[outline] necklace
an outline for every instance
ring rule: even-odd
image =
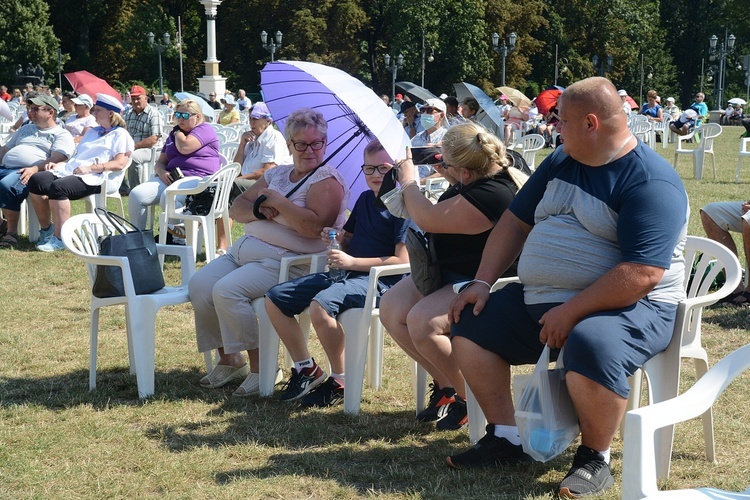
[[[627,137],[619,147],[602,165],[603,166],[608,164],[612,162],[616,156],[620,153],[631,139],[633,137],[632,134]]]

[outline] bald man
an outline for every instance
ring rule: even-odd
[[[451,304],[453,355],[489,422],[486,435],[470,450],[447,457],[448,465],[455,468],[492,465],[531,460],[520,445],[510,387],[510,365],[536,364],[545,344],[552,348],[554,358],[562,346],[568,388],[579,418],[582,438],[571,468],[559,486],[558,495],[570,498],[599,493],[614,483],[609,466],[610,444],[623,416],[629,392],[627,377],[654,355],[664,350],[670,341],[678,302],[683,299],[684,249],[689,211],[687,195],[677,173],[663,158],[630,134],[616,88],[606,78],[594,77],[575,83],[564,91],[557,105],[563,144],[540,165],[492,231],[474,282]],[[521,253],[518,272],[522,284],[512,284],[490,295],[489,287]]]

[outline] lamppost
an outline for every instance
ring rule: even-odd
[[[502,45],[499,45],[500,37],[498,33],[494,32],[491,36],[493,50],[502,55],[502,77],[501,82],[502,86],[506,86],[506,58],[508,53],[513,51],[516,47],[517,35],[513,31],[509,36],[509,46],[505,44],[505,39],[502,40]]]
[[[278,29],[275,35],[275,43],[273,39],[268,44],[268,34],[264,29],[260,35],[263,47],[266,50],[271,53],[271,62],[274,62],[274,55],[276,51],[282,44],[282,33]]]
[[[564,73],[570,71],[570,64],[568,59],[564,57],[558,59],[558,46],[556,43],[555,50],[555,65],[554,84],[556,87],[557,83],[558,77]]]
[[[149,32],[147,36],[148,42],[150,47],[152,47],[156,44],[158,51],[159,84],[160,94],[164,95],[163,94],[163,82],[162,59],[162,47],[168,47],[170,44],[170,37],[169,33],[164,33],[163,38],[163,45],[160,39],[155,41],[155,36],[153,32]]]
[[[425,38],[425,34],[422,30],[422,46],[421,59],[422,63],[421,68],[421,86],[424,87],[425,83],[425,71],[426,61],[430,63],[434,61],[434,49],[430,47],[430,54],[426,58]]]
[[[392,87],[391,100],[395,102],[395,84],[396,80],[397,72],[403,65],[403,55],[399,54],[397,58],[394,61],[388,53],[384,57],[385,66],[392,74]]]
[[[607,55],[605,60],[603,57],[601,60],[601,65],[599,64],[600,60],[599,55],[595,55],[591,58],[594,68],[595,72],[598,72],[600,76],[604,77],[607,72],[611,71],[613,64],[614,57],[611,55]]]
[[[733,53],[736,39],[735,35],[727,35],[729,30],[725,29],[725,41],[717,48],[718,38],[715,34],[711,36],[710,41],[709,59],[712,61],[719,59],[719,78],[717,83],[718,91],[718,100],[716,109],[722,109],[725,85],[726,69],[726,60],[727,56]]]
[[[640,82],[640,92],[639,96],[641,105],[643,105],[643,97],[644,77],[649,80],[653,77],[654,71],[653,66],[649,65],[644,66],[644,56],[645,55],[641,54]]]

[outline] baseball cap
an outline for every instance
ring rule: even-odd
[[[231,105],[236,105],[236,102],[234,98],[231,94],[227,94],[222,98],[219,100],[223,103],[225,103]]]
[[[627,96],[629,96],[628,95],[626,91],[627,90],[621,89],[618,91],[618,95],[622,97]]]
[[[76,97],[70,100],[75,104],[80,105],[85,105],[90,109],[92,108],[94,104],[92,98],[87,94],[81,94]]]
[[[59,110],[59,106],[57,102],[53,97],[49,95],[43,94],[44,95],[39,95],[29,99],[29,101],[36,105],[41,106],[49,106],[55,110]]]
[[[137,96],[146,95],[146,92],[144,88],[138,85],[134,85],[130,90],[130,95],[133,96]]]
[[[668,102],[675,102],[675,99],[673,97],[669,97],[665,100]]]
[[[437,109],[443,113],[447,112],[446,111],[446,106],[444,102],[439,99],[431,98],[426,100],[422,108],[428,107],[429,108],[433,108]]]
[[[403,97],[401,93],[395,95],[395,99],[399,100],[404,98]]]
[[[415,107],[415,103],[414,103],[410,101],[405,101],[401,103],[400,108],[400,113],[403,113],[407,110],[413,107]]]

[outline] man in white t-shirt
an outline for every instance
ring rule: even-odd
[[[22,126],[0,150],[0,207],[6,220],[0,220],[0,248],[14,248],[18,242],[18,226],[21,204],[28,196],[28,181],[31,176],[41,170],[43,166],[49,162],[62,162],[72,156],[75,150],[75,144],[70,133],[57,123],[58,104],[51,95],[39,95],[27,100],[27,109],[31,123]]]

